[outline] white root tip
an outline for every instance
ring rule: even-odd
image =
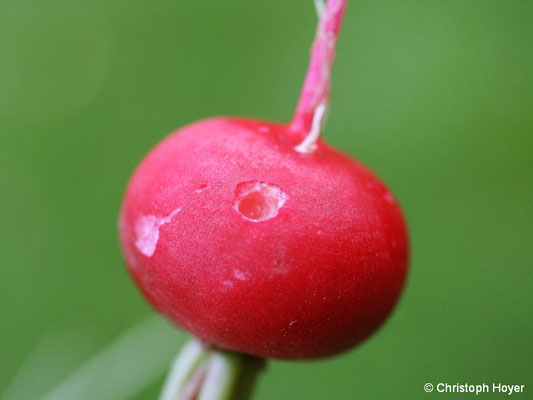
[[[325,9],[325,4],[323,0],[314,0],[315,7],[319,20],[324,16],[326,8]]]
[[[312,127],[311,131],[301,143],[295,147],[295,150],[301,153],[305,154],[309,154],[313,152],[316,148],[316,142],[320,136],[321,130],[324,123],[325,116],[327,108],[327,103],[322,101],[317,107],[313,116]]]

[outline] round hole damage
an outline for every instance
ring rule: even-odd
[[[237,199],[235,209],[246,219],[256,222],[264,221],[276,217],[280,208],[284,205],[288,197],[278,186],[261,182],[253,181],[248,182],[243,182],[237,185],[236,191]]]

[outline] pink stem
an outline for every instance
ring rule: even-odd
[[[310,63],[301,94],[293,119],[290,125],[290,131],[297,136],[304,138],[311,132],[313,125],[313,121],[318,108],[322,105],[326,108],[329,98],[330,89],[331,69],[335,55],[335,51],[337,39],[346,7],[347,0],[328,0],[325,10],[319,21],[316,35],[312,50]]]

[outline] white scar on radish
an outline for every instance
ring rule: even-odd
[[[312,153],[316,148],[316,143],[320,137],[328,107],[330,94],[331,70],[334,59],[337,39],[345,11],[347,0],[329,0],[325,6],[323,0],[315,0],[315,5],[319,20],[317,31],[311,54],[311,59],[298,104],[290,128],[291,134],[303,140],[293,149],[301,153]]]
[[[173,217],[181,211],[181,208],[177,208],[171,212],[168,216],[163,218],[152,215],[143,216],[139,217],[135,223],[135,227],[134,227],[136,238],[135,245],[140,252],[147,257],[151,257],[155,252],[159,238],[160,228],[171,221]]]

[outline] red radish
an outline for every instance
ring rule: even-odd
[[[195,123],[170,135],[147,156],[134,173],[126,192],[120,218],[120,237],[127,264],[136,283],[153,306],[175,323],[211,345],[263,357],[300,359],[330,356],[350,348],[367,337],[382,324],[398,299],[404,283],[408,257],[408,242],[404,220],[396,200],[376,176],[360,163],[325,144],[319,137],[329,97],[330,73],[337,37],[347,0],[330,0],[323,11],[302,96],[292,123],[288,125],[251,119],[215,118]]]

